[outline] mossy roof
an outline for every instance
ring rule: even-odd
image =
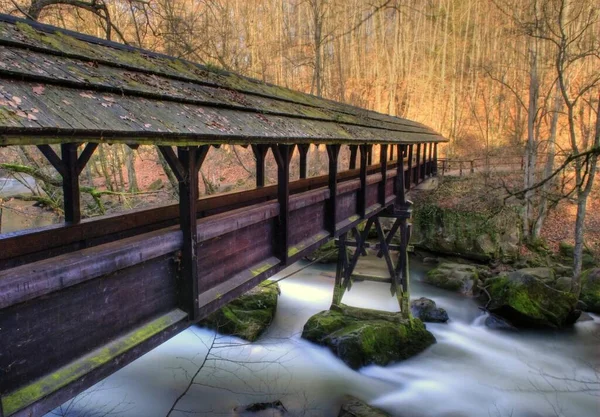
[[[68,141],[151,143],[186,145],[209,143],[408,143],[439,142],[447,140],[428,127],[416,122],[375,112],[302,93],[203,65],[58,28],[0,14],[0,145],[56,143]]]

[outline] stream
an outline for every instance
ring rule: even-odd
[[[336,416],[344,394],[353,395],[396,416],[493,417],[595,417],[600,415],[600,373],[593,371],[599,369],[600,318],[595,316],[564,331],[531,331],[509,332],[488,329],[483,324],[485,317],[474,300],[420,283],[426,267],[411,258],[411,298],[430,297],[449,312],[450,320],[448,324],[426,324],[437,339],[437,344],[410,360],[384,367],[372,366],[354,372],[326,349],[302,340],[300,336],[303,326],[310,316],[330,306],[335,265],[314,265],[280,282],[281,292],[276,317],[268,331],[256,342],[251,344],[232,337],[224,337],[204,328],[193,327],[176,336],[62,406],[47,416],[91,417],[112,416],[136,417],[171,416],[279,416],[272,411],[252,414],[239,411],[241,405],[281,400],[291,416]],[[357,282],[343,300],[345,304],[397,312],[396,300],[390,296],[389,285],[370,282]],[[383,273],[383,261],[368,256],[359,262],[359,272]],[[301,261],[273,278],[286,276],[304,265]],[[197,373],[193,385],[188,382]]]

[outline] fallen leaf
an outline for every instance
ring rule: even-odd
[[[27,118],[31,121],[34,121],[38,120],[36,116],[30,113],[31,114],[27,114]]]
[[[151,128],[153,126],[151,124],[147,123],[143,125],[145,126],[143,127],[147,128]]]
[[[81,95],[79,96],[86,98],[90,98],[95,99],[96,97],[91,94],[87,92],[83,92],[79,94]]]
[[[44,93],[45,87],[41,85],[37,85],[37,86],[32,87],[32,91],[37,95],[42,95]]]
[[[112,106],[112,103],[101,103],[102,106],[107,108]]]
[[[27,114],[21,110],[17,110],[15,113],[19,116],[25,118],[27,118]]]
[[[12,98],[13,102],[17,104],[18,105],[20,105],[22,103],[22,99],[20,97],[14,96]]]
[[[103,96],[102,98],[106,101],[113,102],[115,102],[115,99],[111,97],[107,96]]]
[[[72,103],[67,100],[62,100],[62,102],[66,105],[71,105]]]

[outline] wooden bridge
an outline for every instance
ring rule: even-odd
[[[0,416],[40,416],[112,373],[334,237],[362,251],[365,237],[355,227],[366,220],[380,232],[380,250],[386,259],[397,294],[407,300],[406,246],[409,230],[410,202],[405,198],[408,188],[437,173],[437,144],[445,139],[422,124],[341,104],[161,55],[63,30],[0,15],[0,146],[36,145],[62,178],[66,224],[0,236]],[[152,144],[159,148],[179,182],[179,204],[169,206],[81,220],[79,176],[99,143]],[[198,171],[210,148],[224,144],[251,145],[256,158],[257,189],[198,199]],[[307,178],[307,155],[310,144],[326,145],[329,158],[329,175]],[[278,185],[264,186],[265,155],[272,150],[278,169]],[[340,257],[336,289],[346,287],[355,260]],[[402,237],[398,266],[393,264],[388,251],[391,238],[399,229]],[[296,148],[300,155],[300,180],[290,181],[290,159]],[[351,147],[350,167],[339,167],[340,146]],[[396,217],[394,228],[384,237],[378,217]],[[372,161],[372,146],[380,146],[380,161]],[[347,239],[353,229],[354,244]]]

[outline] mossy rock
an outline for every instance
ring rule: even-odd
[[[306,257],[309,261],[314,261],[318,260],[319,263],[337,263],[339,250],[334,239],[325,244],[320,247],[312,253]],[[353,252],[350,248],[346,248],[349,259],[352,256]]]
[[[414,206],[413,211],[414,225],[411,237],[411,243],[418,247],[432,252],[460,256],[465,258],[483,261],[500,260],[507,262],[517,259],[519,255],[520,233],[520,219],[517,211],[507,208],[492,216],[491,213],[475,211],[467,209],[442,207],[436,201],[417,201]]]
[[[392,313],[374,310],[360,309],[343,305],[338,308],[321,312],[311,317],[304,327],[302,337],[318,344],[326,346],[338,357],[353,369],[374,364],[382,366],[395,362],[407,359],[421,352],[436,341],[434,336],[427,331],[423,323],[417,319],[403,319],[399,313]]]
[[[576,321],[580,313],[576,308],[577,298],[573,293],[560,291],[552,287],[551,277],[553,278],[554,272],[549,268],[526,268],[497,276],[486,281],[486,290],[491,298],[488,308],[490,312],[504,318],[517,327],[559,328],[571,325]],[[545,271],[540,269],[547,269],[551,272]]]
[[[348,396],[344,398],[338,417],[390,417],[390,415],[374,407],[370,406],[364,402],[354,397]]]
[[[444,262],[428,272],[423,280],[429,284],[437,287],[470,295],[476,290],[479,276],[478,268],[474,265]]]
[[[581,290],[580,299],[585,303],[587,311],[600,314],[600,268],[592,268],[594,269],[589,269],[583,272],[581,276]]]
[[[559,251],[560,259],[563,263],[568,264],[573,264],[574,246],[566,242],[563,241],[559,243]],[[593,254],[588,248],[584,248],[582,256],[582,264],[584,269],[591,269],[595,267],[598,262],[595,258]]]
[[[278,296],[280,292],[278,284],[265,281],[264,282],[210,315],[201,321],[200,325],[216,330],[222,334],[236,336],[252,342],[258,339],[271,323],[275,315]]]
[[[447,322],[449,318],[446,310],[436,305],[435,301],[424,297],[411,301],[410,306],[412,315],[417,318],[424,322],[428,322],[441,323]]]

